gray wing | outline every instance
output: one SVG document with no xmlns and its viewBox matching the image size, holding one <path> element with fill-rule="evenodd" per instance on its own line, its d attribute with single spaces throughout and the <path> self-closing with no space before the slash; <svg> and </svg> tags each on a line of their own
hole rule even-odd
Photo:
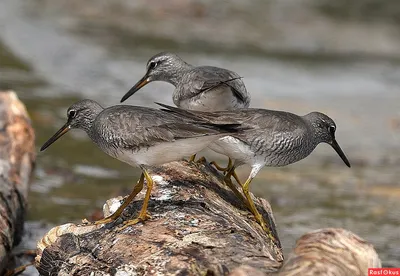
<svg viewBox="0 0 400 276">
<path fill-rule="evenodd" d="M 185 118 L 183 115 L 171 114 L 165 111 L 149 108 L 130 106 L 122 106 L 120 105 L 105 109 L 98 117 L 95 122 L 95 126 L 102 137 L 104 142 L 108 144 L 124 148 L 134 149 L 140 147 L 148 147 L 163 142 L 171 142 L 175 140 L 227 133 L 236 132 L 237 124 L 216 124 L 209 122 L 205 122 L 199 119 L 197 120 Z"/>
<path fill-rule="evenodd" d="M 255 136 L 269 136 L 273 133 L 283 133 L 296 135 L 300 131 L 307 130 L 308 126 L 307 125 L 302 117 L 288 112 L 263 109 L 248 108 L 244 109 L 238 109 L 234 111 L 202 112 L 204 111 L 185 110 L 163 104 L 157 103 L 159 105 L 173 113 L 182 115 L 186 117 L 205 121 L 205 122 L 217 124 L 240 124 L 239 131 L 232 135 L 244 141 L 248 141 Z"/>
<path fill-rule="evenodd" d="M 244 106 L 248 106 L 250 102 L 250 96 L 246 89 L 241 77 L 236 73 L 232 71 L 221 68 L 209 66 L 202 66 L 194 68 L 186 74 L 182 80 L 182 83 L 189 83 L 183 88 L 187 94 L 187 98 L 191 98 L 203 92 L 209 91 L 222 85 L 229 87 L 236 98 L 244 104 Z"/>
</svg>

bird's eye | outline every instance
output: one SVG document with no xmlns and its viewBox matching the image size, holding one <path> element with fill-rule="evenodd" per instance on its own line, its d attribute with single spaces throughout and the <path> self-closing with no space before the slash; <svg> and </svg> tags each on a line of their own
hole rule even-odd
<svg viewBox="0 0 400 276">
<path fill-rule="evenodd" d="M 67 116 L 68 114 L 68 118 L 74 118 L 76 114 L 76 111 L 72 109 L 70 111 L 69 109 Z"/>
<path fill-rule="evenodd" d="M 157 62 L 153 61 L 152 60 L 149 64 L 149 69 L 153 69 L 157 66 Z"/>
<path fill-rule="evenodd" d="M 333 134 L 334 132 L 335 134 L 336 128 L 335 126 L 329 126 L 328 131 L 329 129 L 329 132 Z"/>
</svg>

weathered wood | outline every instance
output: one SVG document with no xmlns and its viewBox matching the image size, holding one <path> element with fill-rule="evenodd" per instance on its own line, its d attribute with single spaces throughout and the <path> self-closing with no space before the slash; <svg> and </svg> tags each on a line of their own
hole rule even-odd
<svg viewBox="0 0 400 276">
<path fill-rule="evenodd" d="M 242 263 L 265 272 L 275 272 L 281 265 L 283 258 L 280 245 L 274 245 L 250 214 L 222 183 L 222 176 L 207 164 L 195 164 L 183 161 L 170 163 L 163 166 L 154 168 L 149 171 L 155 182 L 149 207 L 152 218 L 144 224 L 139 224 L 120 231 L 114 226 L 78 226 L 71 224 L 57 227 L 48 233 L 38 245 L 37 268 L 42 275 L 88 275 L 92 272 L 99 273 L 94 275 L 114 274 L 118 272 L 128 272 L 122 275 L 157 275 L 204 275 L 208 271 L 209 275 L 224 275 Z M 264 200 L 256 199 L 255 201 L 264 216 L 271 221 L 275 232 L 275 225 L 269 204 Z M 133 218 L 140 209 L 143 197 L 138 197 L 136 201 L 126 209 L 124 216 Z M 106 208 L 115 210 L 118 206 L 111 200 Z M 110 213 L 106 209 L 105 216 Z"/>
<path fill-rule="evenodd" d="M 37 267 L 41 275 L 210 275 L 251 276 L 274 275 L 286 276 L 297 275 L 366 275 L 367 267 L 380 267 L 380 259 L 371 245 L 347 230 L 330 228 L 318 230 L 304 235 L 298 240 L 295 248 L 282 267 L 283 256 L 280 247 L 272 243 L 247 211 L 241 205 L 229 190 L 221 184 L 221 175 L 206 164 L 197 165 L 186 162 L 174 162 L 151 170 L 151 174 L 156 183 L 149 208 L 153 217 L 150 221 L 119 231 L 116 226 L 100 226 L 67 224 L 53 228 L 38 244 Z M 255 201 L 265 217 L 269 217 L 275 226 L 270 205 L 265 200 L 257 199 Z M 140 197 L 128 208 L 120 222 L 138 212 L 142 202 Z M 106 217 L 121 204 L 122 197 L 107 201 L 104 210 Z"/>
<path fill-rule="evenodd" d="M 273 273 L 273 275 L 282 276 L 313 276 L 317 275 L 332 276 L 363 276 L 368 275 L 368 268 L 381 267 L 381 262 L 377 254 L 372 245 L 351 232 L 347 230 L 339 228 L 326 228 L 310 232 L 304 235 L 297 241 L 296 246 L 291 253 L 278 273 Z M 233 271 L 229 276 L 245 276 L 249 275 L 256 276 L 261 276 L 266 275 L 259 270 L 246 266 L 240 266 Z"/>
<path fill-rule="evenodd" d="M 328 228 L 318 230 L 305 234 L 297 241 L 296 246 L 285 262 L 278 276 L 312 275 L 341 276 L 361 276 L 368 275 L 368 268 L 381 267 L 381 262 L 377 254 L 372 245 L 348 230 L 337 228 Z"/>
<path fill-rule="evenodd" d="M 28 114 L 24 106 L 18 99 L 15 93 L 11 91 L 4 91 L 0 93 L 0 194 L 0 274 L 2 274 L 9 260 L 9 254 L 13 246 L 19 242 L 21 238 L 30 179 L 35 160 L 34 133 Z"/>
</svg>

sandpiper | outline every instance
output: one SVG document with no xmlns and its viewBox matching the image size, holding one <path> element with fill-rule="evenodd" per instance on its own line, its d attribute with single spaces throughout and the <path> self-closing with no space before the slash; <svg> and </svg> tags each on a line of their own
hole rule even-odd
<svg viewBox="0 0 400 276">
<path fill-rule="evenodd" d="M 210 66 L 194 66 L 185 62 L 177 55 L 172 53 L 162 52 L 151 57 L 147 63 L 147 67 L 145 75 L 122 97 L 121 102 L 124 101 L 148 83 L 154 81 L 164 81 L 170 83 L 176 87 L 173 93 L 173 101 L 175 105 L 181 108 L 193 110 L 206 111 L 232 110 L 238 108 L 247 108 L 250 103 L 250 96 L 240 76 L 236 73 L 227 69 Z"/>
<path fill-rule="evenodd" d="M 237 180 L 241 186 L 246 199 L 245 203 L 254 215 L 256 219 L 267 232 L 270 233 L 268 228 L 265 222 L 255 206 L 249 192 L 249 187 L 252 180 L 264 166 L 283 166 L 291 164 L 301 160 L 311 154 L 318 144 L 323 143 L 329 143 L 341 158 L 346 165 L 350 168 L 350 164 L 344 153 L 341 149 L 335 138 L 336 126 L 335 122 L 325 114 L 317 112 L 312 112 L 304 116 L 300 116 L 287 112 L 262 109 L 239 109 L 234 111 L 204 112 L 184 110 L 162 104 L 158 104 L 175 114 L 180 114 L 190 118 L 198 118 L 210 123 L 239 123 L 242 127 L 247 129 L 225 137 L 221 138 L 209 146 L 215 151 L 228 156 L 234 161 L 225 178 L 226 182 L 229 182 L 235 168 L 246 163 L 251 166 L 251 171 L 250 175 L 244 184 Z"/>
<path fill-rule="evenodd" d="M 123 102 L 145 85 L 153 81 L 164 81 L 170 83 L 176 87 L 173 93 L 173 102 L 178 107 L 191 110 L 208 111 L 233 110 L 239 108 L 245 108 L 249 107 L 250 101 L 250 96 L 240 76 L 235 72 L 222 68 L 210 66 L 194 66 L 185 62 L 176 54 L 166 52 L 162 52 L 155 55 L 148 60 L 145 75 L 122 97 L 121 102 Z M 212 162 L 219 170 L 225 170 L 213 162 Z M 194 160 L 195 156 L 193 155 L 190 160 Z M 229 160 L 228 165 L 232 162 Z"/>
<path fill-rule="evenodd" d="M 152 180 L 145 167 L 152 165 L 156 165 L 178 160 L 202 150 L 217 139 L 237 131 L 239 124 L 216 124 L 205 122 L 200 119 L 187 118 L 181 115 L 145 107 L 120 105 L 104 108 L 94 101 L 90 100 L 81 100 L 68 108 L 66 124 L 58 131 L 39 149 L 44 150 L 72 128 L 83 129 L 95 144 L 108 155 L 134 166 L 140 167 L 142 171 L 140 179 L 129 196 L 115 213 L 108 217 L 94 223 L 99 224 L 108 223 L 117 219 L 124 209 L 143 188 L 144 178 L 147 182 L 147 189 L 143 205 L 138 217 L 134 220 L 126 221 L 124 227 L 146 220 L 148 217 L 146 213 L 149 199 L 153 184 Z"/>
</svg>

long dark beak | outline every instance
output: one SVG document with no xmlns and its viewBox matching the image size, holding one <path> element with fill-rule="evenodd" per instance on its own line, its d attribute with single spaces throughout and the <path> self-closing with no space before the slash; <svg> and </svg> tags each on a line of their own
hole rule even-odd
<svg viewBox="0 0 400 276">
<path fill-rule="evenodd" d="M 146 73 L 129 91 L 123 96 L 120 102 L 122 103 L 123 102 L 140 89 L 144 86 L 150 82 L 148 74 Z"/>
<path fill-rule="evenodd" d="M 347 158 L 346 156 L 335 139 L 330 143 L 333 148 L 338 154 L 346 165 L 349 167 L 351 167 L 350 163 Z"/>
<path fill-rule="evenodd" d="M 46 142 L 43 145 L 40 149 L 40 151 L 43 151 L 53 143 L 66 133 L 71 129 L 70 123 L 68 122 L 59 130 Z"/>
</svg>

